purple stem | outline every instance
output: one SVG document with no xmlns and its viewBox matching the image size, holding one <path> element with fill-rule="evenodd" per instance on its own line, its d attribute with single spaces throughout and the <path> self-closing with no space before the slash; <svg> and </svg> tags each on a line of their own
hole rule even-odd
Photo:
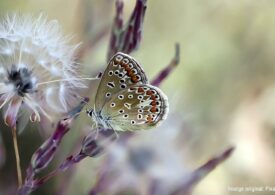
<svg viewBox="0 0 275 195">
<path fill-rule="evenodd" d="M 101 165 L 101 169 L 98 174 L 97 180 L 93 187 L 92 188 L 89 193 L 89 195 L 95 195 L 100 193 L 106 189 L 106 188 L 111 182 L 109 179 L 108 175 L 109 171 L 108 168 L 111 164 L 112 163 L 110 158 L 106 158 L 103 165 L 102 167 Z M 133 138 L 134 133 L 130 132 L 123 132 L 123 134 L 120 134 L 119 139 L 113 139 L 114 137 L 112 133 L 111 135 L 111 132 L 106 131 L 105 137 L 108 138 L 108 137 L 112 140 L 116 140 L 117 142 L 115 143 L 122 145 L 123 147 L 127 147 L 126 144 L 129 141 Z M 112 131 L 113 133 L 113 130 Z"/>
<path fill-rule="evenodd" d="M 71 156 L 67 157 L 67 158 L 59 167 L 59 168 L 53 171 L 47 175 L 37 180 L 35 180 L 35 185 L 37 188 L 44 184 L 45 183 L 50 179 L 58 174 L 58 173 L 63 172 L 67 170 L 77 163 L 78 163 L 82 160 L 87 157 L 85 154 L 79 153 L 79 154 L 75 156 Z"/>
<path fill-rule="evenodd" d="M 120 30 L 121 31 L 123 27 L 123 9 L 124 5 L 123 1 L 119 0 L 117 0 L 116 3 L 116 15 L 114 19 L 111 35 L 110 39 L 108 55 L 108 60 L 116 53 L 118 49 L 117 48 L 118 43 L 120 39 L 121 34 Z"/>
<path fill-rule="evenodd" d="M 67 157 L 65 161 L 56 169 L 45 176 L 39 179 L 35 179 L 34 177 L 37 172 L 34 171 L 33 167 L 29 167 L 27 174 L 28 175 L 23 187 L 19 190 L 19 195 L 26 195 L 35 190 L 52 178 L 61 172 L 63 172 L 69 169 L 74 165 L 78 163 L 85 158 L 89 156 L 90 157 L 96 157 L 103 152 L 105 147 L 103 143 L 107 144 L 112 142 L 116 139 L 114 131 L 111 129 L 100 129 L 98 133 L 91 131 L 83 140 L 82 147 L 79 153 L 75 156 L 70 155 L 72 156 Z M 59 137 L 55 132 L 52 137 Z M 47 147 L 47 151 L 49 150 Z M 40 156 L 37 157 L 41 158 Z"/>
<path fill-rule="evenodd" d="M 132 14 L 128 22 L 128 26 L 125 31 L 125 36 L 124 45 L 122 45 L 122 51 L 124 51 L 127 53 L 129 53 L 136 49 L 138 47 L 141 40 L 142 26 L 143 21 L 145 12 L 146 10 L 146 0 L 138 0 L 136 3 L 136 5 Z"/>
<path fill-rule="evenodd" d="M 74 157 L 73 156 L 69 156 L 59 167 L 59 168 L 51 172 L 45 176 L 39 179 L 36 179 L 32 178 L 32 180 L 24 184 L 24 186 L 20 189 L 18 194 L 21 195 L 27 195 L 31 193 L 33 191 L 37 189 L 49 180 L 54 177 L 61 172 L 63 172 L 67 170 L 73 166 L 74 165 L 78 163 L 82 160 L 88 156 L 84 155 L 86 154 L 80 153 Z"/>
<path fill-rule="evenodd" d="M 56 152 L 56 150 L 60 144 L 62 139 L 64 136 L 69 130 L 72 123 L 72 118 L 64 120 L 63 120 L 59 122 L 56 129 L 50 138 L 49 138 L 44 142 L 40 148 L 38 148 L 32 157 L 31 164 L 28 170 L 30 170 L 28 172 L 27 179 L 32 177 L 39 172 L 47 167 L 52 160 Z"/>
<path fill-rule="evenodd" d="M 57 149 L 66 133 L 69 131 L 71 126 L 74 119 L 88 101 L 88 98 L 84 98 L 78 106 L 71 110 L 68 114 L 67 118 L 60 121 L 59 121 L 55 130 L 51 136 L 36 150 L 32 157 L 32 159 L 27 171 L 26 177 L 23 186 L 19 189 L 18 194 L 21 195 L 26 195 L 30 193 L 36 189 L 41 185 L 41 180 L 39 180 L 35 179 L 35 176 L 49 165 L 56 153 Z M 51 177 L 55 174 L 53 172 L 49 175 L 53 175 L 49 177 Z"/>
<path fill-rule="evenodd" d="M 167 75 L 168 77 L 172 71 L 179 63 L 180 59 L 180 47 L 179 43 L 176 43 L 175 48 L 175 55 L 171 61 L 156 77 L 156 78 L 151 81 L 151 84 L 155 86 L 159 86 L 166 77 L 167 79 Z"/>
<path fill-rule="evenodd" d="M 173 195 L 187 195 L 191 194 L 193 187 L 206 176 L 212 171 L 220 164 L 230 157 L 232 154 L 235 148 L 234 147 L 230 147 L 221 154 L 211 159 L 203 165 L 197 169 L 191 174 L 189 179 L 185 182 L 177 189 L 172 193 L 170 194 Z"/>
<path fill-rule="evenodd" d="M 72 155 L 66 158 L 66 159 L 58 168 L 47 175 L 35 181 L 34 187 L 35 185 L 37 189 L 39 187 L 42 185 L 50 179 L 58 174 L 58 173 L 63 172 L 71 168 L 71 167 L 87 157 L 96 157 L 104 151 L 104 147 L 101 143 L 101 141 L 103 142 L 107 140 L 112 141 L 116 140 L 115 139 L 114 135 L 115 135 L 113 130 L 111 129 L 100 129 L 98 133 L 92 131 L 84 138 L 82 143 L 82 147 L 80 151 L 76 156 L 72 156 Z"/>
<path fill-rule="evenodd" d="M 1 137 L 0 138 L 0 168 L 4 165 L 6 158 L 6 151 L 4 145 L 3 145 Z"/>
<path fill-rule="evenodd" d="M 38 188 L 37 181 L 35 178 L 36 174 L 37 174 L 47 167 L 52 160 L 56 153 L 56 151 L 61 142 L 61 141 L 65 134 L 69 131 L 71 124 L 73 120 L 72 118 L 64 120 L 63 120 L 58 123 L 57 127 L 52 136 L 45 141 L 42 145 L 42 146 L 38 148 L 32 157 L 31 163 L 28 168 L 27 170 L 27 174 L 23 185 L 19 190 L 19 195 L 26 195 L 30 193 L 32 191 Z"/>
<path fill-rule="evenodd" d="M 116 14 L 113 25 L 112 30 L 108 54 L 108 59 L 110 59 L 113 55 L 119 51 L 126 53 L 130 53 L 136 49 L 137 49 L 141 40 L 143 22 L 146 9 L 146 1 L 148 0 L 136 0 L 136 4 L 134 9 L 126 25 L 124 27 L 123 24 L 123 3 L 121 0 L 117 0 L 116 3 Z"/>
<path fill-rule="evenodd" d="M 75 156 L 71 156 L 67 157 L 66 161 L 61 164 L 58 169 L 60 171 L 65 171 L 71 167 L 73 165 L 80 162 L 82 160 L 87 157 L 87 155 L 83 153 L 80 152 L 80 153 Z"/>
<path fill-rule="evenodd" d="M 98 178 L 95 184 L 92 188 L 88 194 L 89 195 L 96 195 L 100 193 L 105 189 L 109 182 L 108 177 L 108 167 L 110 166 L 110 162 L 111 163 L 109 158 L 107 158 L 104 163 L 104 164 L 101 168 L 101 169 L 98 174 Z"/>
</svg>

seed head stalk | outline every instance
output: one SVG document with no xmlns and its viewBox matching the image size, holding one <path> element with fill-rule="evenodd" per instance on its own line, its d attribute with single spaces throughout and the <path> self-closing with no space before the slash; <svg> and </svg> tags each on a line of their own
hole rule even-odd
<svg viewBox="0 0 275 195">
<path fill-rule="evenodd" d="M 16 160 L 17 177 L 18 183 L 18 187 L 19 189 L 22 185 L 22 173 L 20 163 L 20 157 L 19 153 L 18 144 L 17 137 L 16 128 L 12 128 L 12 132 L 13 142 L 15 154 Z"/>
</svg>

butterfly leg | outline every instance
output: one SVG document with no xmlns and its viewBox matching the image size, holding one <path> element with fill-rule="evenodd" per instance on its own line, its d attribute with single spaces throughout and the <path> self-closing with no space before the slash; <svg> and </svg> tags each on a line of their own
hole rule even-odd
<svg viewBox="0 0 275 195">
<path fill-rule="evenodd" d="M 116 141 L 119 137 L 119 133 L 118 135 L 117 131 L 112 128 L 112 129 L 114 132 L 116 136 L 115 140 L 116 138 Z"/>
</svg>

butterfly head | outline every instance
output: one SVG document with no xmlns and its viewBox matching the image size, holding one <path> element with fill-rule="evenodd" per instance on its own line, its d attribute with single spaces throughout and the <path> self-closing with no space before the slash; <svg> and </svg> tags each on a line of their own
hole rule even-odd
<svg viewBox="0 0 275 195">
<path fill-rule="evenodd" d="M 97 127 L 97 120 L 98 122 L 94 109 L 93 108 L 89 108 L 89 110 L 87 107 L 86 112 L 87 114 L 95 123 Z"/>
<path fill-rule="evenodd" d="M 99 113 L 101 112 L 96 112 L 95 109 L 91 108 L 90 109 L 86 109 L 86 112 L 89 117 L 91 117 L 91 118 L 95 124 L 95 125 L 98 129 L 99 127 L 102 128 L 106 129 L 109 128 L 108 121 L 108 119 L 107 118 L 103 118 L 101 114 Z"/>
<path fill-rule="evenodd" d="M 94 109 L 90 108 L 91 109 L 86 109 L 86 111 L 87 115 L 91 117 L 92 119 L 94 114 Z"/>
</svg>

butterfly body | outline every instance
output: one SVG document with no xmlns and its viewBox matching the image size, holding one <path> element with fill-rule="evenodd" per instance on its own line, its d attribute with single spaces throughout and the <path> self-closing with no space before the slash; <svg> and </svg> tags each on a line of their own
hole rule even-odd
<svg viewBox="0 0 275 195">
<path fill-rule="evenodd" d="M 146 76 L 143 70 L 137 62 L 130 56 L 120 52 L 113 56 L 108 65 L 101 79 L 97 92 L 95 102 L 95 108 L 89 111 L 89 115 L 92 117 L 99 127 L 107 128 L 111 128 L 117 131 L 132 131 L 145 129 L 149 129 L 157 125 L 166 118 L 168 111 L 168 103 L 167 98 L 163 92 L 160 89 L 149 84 Z"/>
</svg>

